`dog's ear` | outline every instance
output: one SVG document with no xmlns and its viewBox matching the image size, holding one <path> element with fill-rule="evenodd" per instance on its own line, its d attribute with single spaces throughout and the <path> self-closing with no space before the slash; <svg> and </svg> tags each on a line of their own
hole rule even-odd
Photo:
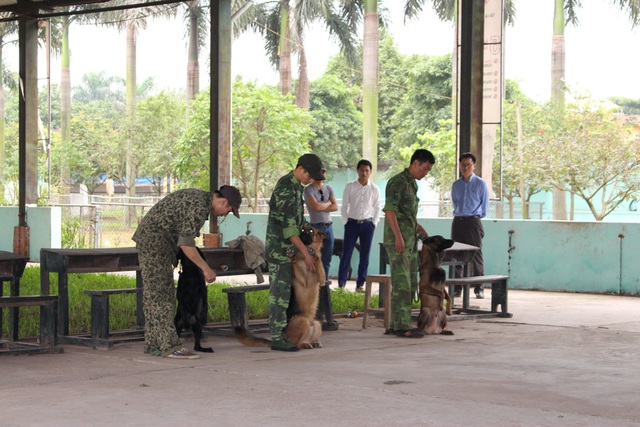
<svg viewBox="0 0 640 427">
<path fill-rule="evenodd" d="M 454 240 L 449 239 L 445 239 L 440 236 L 437 236 L 441 238 L 441 239 L 438 243 L 437 252 L 440 252 L 453 246 L 454 242 Z"/>
</svg>

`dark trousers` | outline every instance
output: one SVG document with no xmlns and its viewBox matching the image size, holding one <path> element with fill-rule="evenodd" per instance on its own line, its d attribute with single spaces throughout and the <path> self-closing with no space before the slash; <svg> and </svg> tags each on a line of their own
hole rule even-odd
<svg viewBox="0 0 640 427">
<path fill-rule="evenodd" d="M 360 256 L 357 276 L 356 281 L 357 286 L 363 286 L 366 280 L 368 269 L 370 252 L 375 229 L 373 222 L 369 221 L 358 224 L 357 221 L 350 221 L 345 224 L 345 228 L 343 242 L 343 251 L 340 263 L 338 275 L 338 283 L 340 287 L 345 287 L 348 276 L 352 256 L 356 242 L 359 238 L 360 248 Z"/>
<path fill-rule="evenodd" d="M 479 276 L 484 275 L 484 264 L 482 250 L 482 240 L 484 236 L 484 229 L 480 218 L 470 217 L 458 217 L 453 218 L 451 233 L 451 238 L 455 241 L 479 247 L 480 249 L 476 254 L 472 262 L 473 276 Z M 456 277 L 462 277 L 462 267 L 458 266 L 456 269 Z"/>
</svg>

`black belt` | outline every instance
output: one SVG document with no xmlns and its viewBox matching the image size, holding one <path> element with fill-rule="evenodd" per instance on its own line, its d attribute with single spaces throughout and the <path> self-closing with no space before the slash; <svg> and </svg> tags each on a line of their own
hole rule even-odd
<svg viewBox="0 0 640 427">
<path fill-rule="evenodd" d="M 372 218 L 360 219 L 359 221 L 358 219 L 348 218 L 348 221 L 352 221 L 358 223 L 356 224 L 360 224 L 368 222 L 372 222 Z"/>
<path fill-rule="evenodd" d="M 322 222 L 318 223 L 312 223 L 309 225 L 313 226 L 317 226 L 328 227 L 332 225 L 332 222 Z"/>
<path fill-rule="evenodd" d="M 482 218 L 478 215 L 473 215 L 475 216 L 457 216 L 454 218 L 467 219 L 478 219 Z"/>
</svg>

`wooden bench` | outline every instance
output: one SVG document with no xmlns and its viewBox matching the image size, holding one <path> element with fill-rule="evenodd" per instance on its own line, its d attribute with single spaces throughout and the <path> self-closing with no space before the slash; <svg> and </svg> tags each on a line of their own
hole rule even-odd
<svg viewBox="0 0 640 427">
<path fill-rule="evenodd" d="M 252 285 L 234 286 L 222 289 L 227 294 L 231 324 L 232 328 L 238 327 L 248 328 L 248 317 L 246 300 L 245 296 L 247 292 L 260 291 L 269 289 L 270 284 L 260 284 L 256 285 Z"/>
<path fill-rule="evenodd" d="M 0 354 L 18 354 L 41 353 L 58 353 L 64 350 L 58 347 L 57 323 L 58 315 L 58 301 L 59 297 L 54 295 L 30 295 L 28 296 L 16 296 L 0 297 L 0 309 L 5 308 L 14 308 L 32 306 L 40 306 L 40 320 L 39 343 L 37 344 L 17 341 L 17 336 L 15 340 L 6 341 L 0 340 Z"/>
<path fill-rule="evenodd" d="M 110 316 L 109 299 L 112 295 L 131 294 L 136 294 L 141 297 L 142 292 L 142 288 L 124 288 L 120 289 L 85 290 L 84 293 L 91 297 L 91 328 L 89 337 L 83 336 L 68 336 L 66 339 L 71 341 L 76 344 L 105 347 L 109 348 L 116 343 L 123 342 L 138 341 L 144 339 L 144 337 L 130 335 L 139 335 L 143 332 L 144 322 L 144 315 L 142 309 L 142 304 L 137 303 L 136 322 L 136 329 L 133 331 L 123 331 L 118 333 L 119 338 L 114 336 L 110 329 Z"/>
<path fill-rule="evenodd" d="M 463 302 L 461 311 L 466 313 L 479 314 L 496 314 L 500 317 L 512 317 L 512 314 L 508 312 L 508 297 L 507 293 L 509 276 L 499 275 L 488 275 L 484 276 L 476 276 L 457 278 L 447 278 L 446 283 L 449 287 L 449 292 L 453 301 L 454 290 L 454 286 L 463 286 Z M 473 309 L 469 308 L 470 287 L 483 284 L 491 284 L 491 311 Z M 502 308 L 498 313 L 498 306 Z"/>
</svg>

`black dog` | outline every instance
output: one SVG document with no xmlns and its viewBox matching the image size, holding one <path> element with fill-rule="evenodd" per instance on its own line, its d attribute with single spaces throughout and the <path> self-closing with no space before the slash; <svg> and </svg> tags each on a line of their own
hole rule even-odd
<svg viewBox="0 0 640 427">
<path fill-rule="evenodd" d="M 194 350 L 202 352 L 214 352 L 211 347 L 202 347 L 200 343 L 202 336 L 202 327 L 206 324 L 208 311 L 207 290 L 204 275 L 201 269 L 196 265 L 180 250 L 178 254 L 178 259 L 181 265 L 181 269 L 178 281 L 177 294 L 178 307 L 174 322 L 179 337 L 183 328 L 192 330 L 195 342 Z M 200 256 L 204 259 L 203 253 L 198 249 Z"/>
</svg>

